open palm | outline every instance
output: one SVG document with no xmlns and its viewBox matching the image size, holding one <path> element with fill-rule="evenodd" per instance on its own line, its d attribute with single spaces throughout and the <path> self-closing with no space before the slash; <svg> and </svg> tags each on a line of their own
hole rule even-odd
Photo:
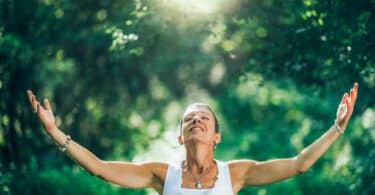
<svg viewBox="0 0 375 195">
<path fill-rule="evenodd" d="M 31 90 L 28 90 L 27 93 L 28 98 L 31 105 L 34 111 L 35 112 L 42 123 L 44 127 L 47 131 L 51 130 L 56 126 L 55 123 L 55 118 L 52 110 L 49 103 L 48 99 L 44 99 L 43 104 L 43 105 L 40 104 Z"/>
<path fill-rule="evenodd" d="M 356 82 L 352 88 L 351 88 L 349 93 L 345 93 L 342 98 L 338 107 L 336 119 L 339 126 L 343 129 L 345 129 L 346 128 L 349 121 L 353 112 L 357 97 L 358 89 L 358 85 Z"/>
</svg>

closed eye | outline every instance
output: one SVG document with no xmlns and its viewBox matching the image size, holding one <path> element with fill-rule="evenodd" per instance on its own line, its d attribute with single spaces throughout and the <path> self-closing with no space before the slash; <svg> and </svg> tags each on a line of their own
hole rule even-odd
<svg viewBox="0 0 375 195">
<path fill-rule="evenodd" d="M 184 122 L 188 122 L 192 120 L 193 118 L 193 116 L 186 116 L 183 120 Z M 207 116 L 200 116 L 201 120 L 209 120 L 209 117 Z"/>
</svg>

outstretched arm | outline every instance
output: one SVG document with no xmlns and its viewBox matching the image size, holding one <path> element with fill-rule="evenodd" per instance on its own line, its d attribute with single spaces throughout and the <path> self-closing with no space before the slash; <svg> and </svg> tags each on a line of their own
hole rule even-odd
<svg viewBox="0 0 375 195">
<path fill-rule="evenodd" d="M 352 114 L 357 97 L 358 84 L 356 82 L 349 93 L 344 94 L 340 103 L 337 113 L 336 121 L 334 125 L 318 139 L 299 153 L 298 155 L 292 158 L 278 159 L 263 162 L 249 161 L 248 160 L 242 161 L 235 161 L 230 164 L 232 179 L 232 181 L 237 182 L 239 187 L 251 185 L 263 185 L 272 183 L 286 179 L 303 172 L 307 171 L 327 150 L 330 146 L 345 129 Z"/>
<path fill-rule="evenodd" d="M 102 161 L 88 150 L 72 140 L 70 140 L 68 145 L 66 145 L 67 141 L 67 135 L 57 128 L 52 110 L 48 100 L 44 98 L 43 105 L 39 103 L 32 91 L 28 90 L 27 93 L 30 103 L 34 111 L 43 125 L 48 135 L 55 141 L 58 146 L 62 147 L 67 146 L 65 151 L 69 156 L 73 160 L 86 169 L 89 173 L 109 182 L 127 187 L 135 188 L 152 187 L 160 191 L 161 185 L 161 178 L 166 168 L 166 165 L 162 163 L 149 163 L 137 164 L 121 162 Z"/>
</svg>

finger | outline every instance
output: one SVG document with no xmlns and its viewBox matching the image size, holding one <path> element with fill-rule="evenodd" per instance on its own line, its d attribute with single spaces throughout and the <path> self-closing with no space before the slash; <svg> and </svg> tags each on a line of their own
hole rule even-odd
<svg viewBox="0 0 375 195">
<path fill-rule="evenodd" d="M 345 100 L 345 102 L 350 110 L 352 107 L 351 98 L 349 97 L 348 96 Z"/>
<path fill-rule="evenodd" d="M 31 104 L 32 102 L 32 94 L 31 90 L 27 90 L 27 93 L 26 91 L 28 99 Z"/>
<path fill-rule="evenodd" d="M 344 104 L 342 103 L 346 102 L 347 96 L 348 98 L 348 93 L 345 93 L 342 98 L 341 102 L 339 103 Z"/>
<path fill-rule="evenodd" d="M 37 104 L 39 103 L 36 99 L 34 95 L 32 95 L 32 97 L 30 98 L 32 98 L 31 102 L 34 112 L 38 111 L 37 110 Z"/>
<path fill-rule="evenodd" d="M 45 98 L 44 101 L 44 107 L 47 109 L 45 110 L 51 111 L 51 109 L 48 99 Z"/>
<path fill-rule="evenodd" d="M 38 102 L 40 101 L 37 101 L 36 96 L 31 92 L 33 91 L 29 90 L 27 92 L 29 96 L 29 99 L 31 99 L 30 101 L 32 105 L 34 112 L 38 113 L 41 109 L 44 110 L 43 106 Z"/>
<path fill-rule="evenodd" d="M 353 95 L 353 101 L 355 102 L 357 98 L 358 90 L 358 84 L 357 81 L 354 85 L 353 89 L 354 88 L 353 92 L 354 90 Z"/>
<path fill-rule="evenodd" d="M 40 107 L 39 101 L 37 104 L 36 113 L 39 113 L 40 109 L 41 105 Z"/>
<path fill-rule="evenodd" d="M 27 91 L 28 100 L 34 112 L 36 111 L 36 107 L 34 106 L 34 102 L 32 93 L 29 91 Z"/>
<path fill-rule="evenodd" d="M 31 95 L 30 99 L 31 97 L 31 102 L 30 103 L 32 107 L 34 112 L 36 112 L 36 102 L 38 101 L 35 100 L 35 96 Z"/>
<path fill-rule="evenodd" d="M 344 102 L 345 94 L 341 97 L 343 98 L 340 100 L 340 104 L 342 104 Z"/>
</svg>

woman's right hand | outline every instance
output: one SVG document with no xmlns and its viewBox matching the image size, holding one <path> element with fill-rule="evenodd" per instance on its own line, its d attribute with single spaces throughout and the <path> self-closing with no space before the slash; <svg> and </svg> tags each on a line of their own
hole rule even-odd
<svg viewBox="0 0 375 195">
<path fill-rule="evenodd" d="M 48 99 L 44 99 L 43 104 L 43 105 L 40 104 L 31 90 L 27 90 L 27 95 L 30 103 L 32 107 L 35 114 L 37 114 L 38 117 L 42 123 L 47 132 L 50 132 L 56 128 L 55 118 L 52 110 L 49 103 Z"/>
</svg>

